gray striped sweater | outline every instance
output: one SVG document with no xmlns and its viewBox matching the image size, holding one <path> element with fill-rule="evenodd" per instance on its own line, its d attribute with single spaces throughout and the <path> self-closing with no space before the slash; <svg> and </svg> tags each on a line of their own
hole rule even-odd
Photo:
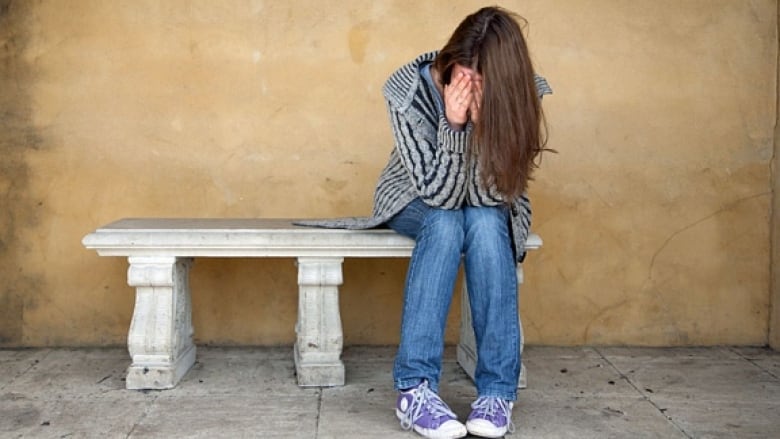
<svg viewBox="0 0 780 439">
<path fill-rule="evenodd" d="M 375 192 L 372 216 L 297 222 L 303 225 L 337 228 L 360 229 L 379 227 L 399 212 L 416 197 L 420 197 L 426 204 L 443 209 L 457 209 L 464 205 L 479 206 L 495 206 L 505 203 L 494 187 L 485 185 L 480 176 L 478 163 L 468 152 L 469 137 L 473 128 L 470 122 L 462 131 L 451 130 L 444 114 L 439 112 L 434 95 L 437 91 L 431 89 L 420 73 L 421 66 L 432 61 L 438 53 L 434 51 L 421 55 L 392 74 L 386 82 L 383 89 L 395 143 L 387 164 L 381 174 Z M 511 227 L 514 247 L 518 260 L 522 260 L 531 220 L 530 200 L 524 195 L 511 201 Z M 541 97 L 552 92 L 544 78 L 536 76 L 537 89 Z"/>
</svg>

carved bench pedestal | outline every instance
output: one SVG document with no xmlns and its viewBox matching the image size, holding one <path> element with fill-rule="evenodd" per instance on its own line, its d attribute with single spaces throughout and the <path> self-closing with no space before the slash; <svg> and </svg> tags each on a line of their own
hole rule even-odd
<svg viewBox="0 0 780 439">
<path fill-rule="evenodd" d="M 341 356 L 343 345 L 343 335 L 339 307 L 338 287 L 342 284 L 342 257 L 332 258 L 297 258 L 298 272 L 299 295 L 298 318 L 296 326 L 297 338 L 294 349 L 297 378 L 299 386 L 339 386 L 345 384 L 345 371 Z"/>
<path fill-rule="evenodd" d="M 136 288 L 135 308 L 128 336 L 128 349 L 133 361 L 128 369 L 126 384 L 127 389 L 168 389 L 174 387 L 195 362 L 196 349 L 192 339 L 191 304 L 188 275 L 193 259 L 164 256 L 162 257 L 129 257 L 128 284 Z"/>
</svg>

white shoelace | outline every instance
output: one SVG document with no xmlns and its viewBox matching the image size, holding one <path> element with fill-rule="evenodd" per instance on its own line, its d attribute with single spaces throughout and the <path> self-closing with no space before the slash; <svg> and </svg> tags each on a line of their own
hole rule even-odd
<svg viewBox="0 0 780 439">
<path fill-rule="evenodd" d="M 514 433 L 515 428 L 511 418 L 512 403 L 497 397 L 480 397 L 471 405 L 472 409 L 479 410 L 483 413 L 483 417 L 494 416 L 498 413 L 501 413 L 507 420 L 508 433 Z"/>
<path fill-rule="evenodd" d="M 412 393 L 412 400 L 408 408 L 401 419 L 401 427 L 405 430 L 410 430 L 416 421 L 423 416 L 423 409 L 427 407 L 434 419 L 445 416 L 449 416 L 455 418 L 456 416 L 446 405 L 437 394 L 430 389 L 426 380 L 416 389 Z"/>
</svg>

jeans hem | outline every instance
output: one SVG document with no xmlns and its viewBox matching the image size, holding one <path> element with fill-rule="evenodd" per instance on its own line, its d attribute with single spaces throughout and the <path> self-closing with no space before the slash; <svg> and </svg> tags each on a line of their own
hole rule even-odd
<svg viewBox="0 0 780 439">
<path fill-rule="evenodd" d="M 483 392 L 479 392 L 478 398 L 485 397 L 494 397 L 503 399 L 507 401 L 511 401 L 513 402 L 517 400 L 517 392 L 506 392 L 490 390 L 487 390 Z"/>
<path fill-rule="evenodd" d="M 394 383 L 394 387 L 396 391 L 400 391 L 416 387 L 424 381 L 428 381 L 428 386 L 434 393 L 438 393 L 438 383 L 426 379 L 417 378 L 413 379 L 395 380 Z"/>
</svg>

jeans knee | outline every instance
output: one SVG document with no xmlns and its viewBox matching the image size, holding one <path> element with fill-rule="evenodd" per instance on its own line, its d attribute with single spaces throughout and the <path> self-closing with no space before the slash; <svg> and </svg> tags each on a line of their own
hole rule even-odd
<svg viewBox="0 0 780 439">
<path fill-rule="evenodd" d="M 507 209 L 503 207 L 471 207 L 464 210 L 465 224 L 464 224 L 466 239 L 470 241 L 476 240 L 483 242 L 494 242 L 502 240 L 508 240 L 509 236 L 509 221 Z"/>
<path fill-rule="evenodd" d="M 462 210 L 432 209 L 428 214 L 424 222 L 421 233 L 427 239 L 432 239 L 443 245 L 448 243 L 459 251 L 462 249 L 464 238 L 464 220 Z"/>
</svg>

